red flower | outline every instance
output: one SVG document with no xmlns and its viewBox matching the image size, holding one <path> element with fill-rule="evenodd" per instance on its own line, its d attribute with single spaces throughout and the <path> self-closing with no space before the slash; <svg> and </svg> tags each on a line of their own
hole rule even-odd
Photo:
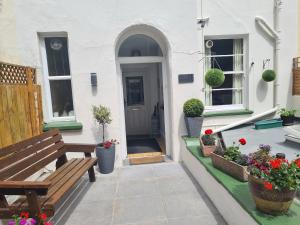
<svg viewBox="0 0 300 225">
<path fill-rule="evenodd" d="M 212 129 L 209 129 L 205 130 L 205 132 L 206 135 L 210 135 L 214 132 L 213 131 Z"/>
<path fill-rule="evenodd" d="M 27 212 L 21 212 L 20 217 L 23 218 L 28 219 L 29 217 L 29 213 Z"/>
<path fill-rule="evenodd" d="M 295 160 L 295 162 L 300 170 L 300 159 L 296 159 L 298 160 Z"/>
<path fill-rule="evenodd" d="M 247 143 L 245 138 L 241 138 L 240 137 L 239 142 L 241 145 L 245 145 Z"/>
<path fill-rule="evenodd" d="M 108 149 L 112 146 L 112 142 L 108 141 L 104 142 L 103 147 L 107 149 Z"/>
<path fill-rule="evenodd" d="M 44 225 L 52 225 L 52 223 L 48 222 L 44 222 Z"/>
<path fill-rule="evenodd" d="M 41 213 L 43 214 L 40 214 L 40 218 L 43 220 L 46 220 L 47 219 L 47 215 L 45 213 Z"/>
<path fill-rule="evenodd" d="M 275 159 L 271 161 L 270 162 L 271 166 L 273 169 L 277 169 L 280 168 L 281 164 L 282 164 L 282 160 L 280 159 Z"/>
<path fill-rule="evenodd" d="M 273 185 L 269 182 L 264 182 L 264 188 L 268 190 L 272 190 L 273 189 Z"/>
</svg>

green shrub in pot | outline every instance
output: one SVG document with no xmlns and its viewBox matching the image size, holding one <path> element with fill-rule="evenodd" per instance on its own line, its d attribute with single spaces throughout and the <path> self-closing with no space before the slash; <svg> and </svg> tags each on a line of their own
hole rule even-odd
<svg viewBox="0 0 300 225">
<path fill-rule="evenodd" d="M 280 116 L 284 126 L 293 125 L 294 123 L 295 118 L 296 110 L 292 109 L 289 110 L 284 108 L 281 108 L 279 111 Z"/>
<path fill-rule="evenodd" d="M 204 106 L 201 100 L 193 98 L 188 100 L 184 103 L 183 110 L 185 117 L 185 121 L 188 134 L 188 136 L 193 137 L 199 137 L 201 132 L 202 127 L 203 119 L 202 115 L 204 110 Z"/>
<path fill-rule="evenodd" d="M 94 106 L 92 107 L 93 117 L 102 128 L 102 143 L 98 144 L 96 148 L 96 154 L 98 161 L 99 171 L 104 174 L 107 174 L 112 172 L 114 168 L 115 158 L 115 148 L 116 140 L 106 140 L 105 135 L 105 129 L 106 125 L 111 123 L 112 119 L 111 118 L 111 114 L 110 109 L 104 106 L 100 105 L 101 106 Z"/>
</svg>

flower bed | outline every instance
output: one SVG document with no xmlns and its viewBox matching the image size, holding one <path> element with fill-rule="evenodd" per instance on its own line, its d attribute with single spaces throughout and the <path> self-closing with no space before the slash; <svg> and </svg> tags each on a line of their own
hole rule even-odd
<svg viewBox="0 0 300 225">
<path fill-rule="evenodd" d="M 210 158 L 203 157 L 199 152 L 200 145 L 198 139 L 194 138 L 184 138 L 184 141 L 182 145 L 183 159 L 184 164 L 186 165 L 194 177 L 197 177 L 197 181 L 203 188 L 205 190 L 212 201 L 229 224 L 239 224 L 243 219 L 243 224 L 251 224 L 249 221 L 247 216 L 245 216 L 244 212 L 256 221 L 256 224 L 265 225 L 299 225 L 300 217 L 300 206 L 297 202 L 293 202 L 288 213 L 274 217 L 262 213 L 257 210 L 249 189 L 248 183 L 238 181 L 227 174 L 214 167 L 213 166 Z M 224 198 L 228 199 L 230 195 L 245 211 L 243 212 L 236 208 L 224 202 Z M 214 180 L 216 185 L 220 185 L 224 188 L 224 192 L 222 192 L 220 196 L 218 189 L 207 179 L 203 180 L 203 177 L 209 176 Z M 199 168 L 204 168 L 203 173 L 207 173 L 209 175 L 199 174 Z M 236 216 L 241 215 L 241 221 L 234 221 L 239 219 Z M 227 206 L 224 208 L 224 203 Z M 194 170 L 190 168 L 194 167 Z M 228 196 L 225 196 L 227 192 Z"/>
</svg>

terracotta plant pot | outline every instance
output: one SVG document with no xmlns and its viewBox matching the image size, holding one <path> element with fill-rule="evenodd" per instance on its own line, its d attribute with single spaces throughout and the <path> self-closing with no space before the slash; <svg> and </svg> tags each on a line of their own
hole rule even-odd
<svg viewBox="0 0 300 225">
<path fill-rule="evenodd" d="M 214 153 L 213 153 L 209 156 L 211 156 L 213 166 L 216 168 L 217 168 L 226 173 L 240 181 L 244 182 L 248 181 L 248 175 L 247 166 L 242 166 L 234 162 L 227 160 L 223 157 Z"/>
<path fill-rule="evenodd" d="M 264 182 L 262 179 L 258 179 L 254 177 L 251 175 L 249 175 L 249 187 L 256 205 L 256 208 L 260 211 L 264 213 L 274 215 L 278 215 L 286 213 L 289 209 L 291 205 L 296 194 L 296 191 L 284 191 L 272 190 L 268 190 L 264 188 Z"/>
<path fill-rule="evenodd" d="M 211 154 L 212 153 L 215 151 L 217 146 L 215 145 L 209 146 L 211 145 L 204 145 L 202 141 L 202 139 L 200 136 L 200 142 L 202 147 L 201 150 L 204 157 L 209 157 Z"/>
</svg>

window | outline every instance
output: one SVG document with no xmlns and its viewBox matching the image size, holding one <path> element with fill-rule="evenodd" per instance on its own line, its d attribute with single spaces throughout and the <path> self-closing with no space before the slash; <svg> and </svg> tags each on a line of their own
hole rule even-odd
<svg viewBox="0 0 300 225">
<path fill-rule="evenodd" d="M 45 84 L 47 92 L 48 100 L 47 102 L 49 110 L 49 114 L 50 119 L 58 120 L 69 119 L 74 119 L 74 112 L 72 92 L 69 60 L 68 49 L 68 42 L 67 37 L 58 36 L 56 37 L 46 37 L 42 39 L 44 68 L 45 74 Z"/>
<path fill-rule="evenodd" d="M 218 39 L 216 40 L 206 40 L 205 43 L 206 67 L 206 71 L 212 68 L 217 68 L 223 70 L 225 75 L 225 79 L 224 84 L 216 88 L 212 88 L 206 84 L 205 91 L 205 98 L 207 109 L 212 108 L 211 109 L 216 107 L 221 108 L 243 108 L 243 87 L 245 74 L 244 61 L 244 52 L 243 39 Z M 213 45 L 210 49 L 206 41 L 212 41 Z"/>
<path fill-rule="evenodd" d="M 135 35 L 133 35 L 128 38 L 124 41 L 120 47 L 118 55 L 120 57 L 130 57 L 149 56 L 162 56 L 162 52 L 159 46 L 156 41 L 149 37 L 145 35 L 139 34 Z"/>
<path fill-rule="evenodd" d="M 126 80 L 127 101 L 127 103 L 128 106 L 140 105 L 144 105 L 144 91 L 143 82 L 143 78 L 142 76 L 140 77 L 127 77 Z"/>
</svg>

